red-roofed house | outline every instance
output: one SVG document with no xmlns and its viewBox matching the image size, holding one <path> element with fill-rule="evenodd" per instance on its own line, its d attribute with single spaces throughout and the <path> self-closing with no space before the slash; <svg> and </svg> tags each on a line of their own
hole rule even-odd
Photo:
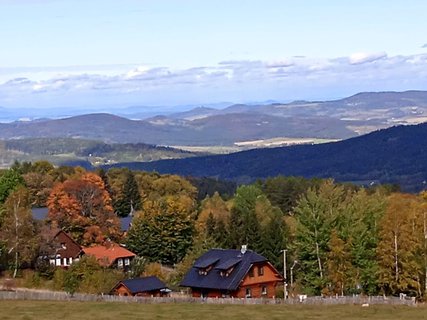
<svg viewBox="0 0 427 320">
<path fill-rule="evenodd" d="M 107 267 L 111 267 L 121 269 L 128 269 L 132 260 L 136 256 L 134 253 L 119 245 L 114 243 L 107 243 L 109 244 L 83 248 L 84 254 L 90 256 L 94 256 L 101 265 Z"/>
</svg>

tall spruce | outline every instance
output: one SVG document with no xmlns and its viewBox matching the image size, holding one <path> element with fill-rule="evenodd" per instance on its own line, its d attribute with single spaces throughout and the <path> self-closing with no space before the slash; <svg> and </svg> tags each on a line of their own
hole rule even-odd
<svg viewBox="0 0 427 320">
<path fill-rule="evenodd" d="M 121 197 L 115 202 L 114 207 L 118 216 L 125 217 L 133 213 L 141 208 L 141 197 L 138 186 L 133 173 L 131 170 L 126 170 L 126 177 L 125 181 L 123 185 L 123 191 Z"/>
<path fill-rule="evenodd" d="M 279 270 L 283 270 L 283 260 L 281 256 L 282 249 L 287 249 L 287 244 L 285 241 L 285 228 L 281 214 L 282 213 L 276 213 L 264 229 L 262 233 L 262 248 L 261 253 Z"/>
</svg>

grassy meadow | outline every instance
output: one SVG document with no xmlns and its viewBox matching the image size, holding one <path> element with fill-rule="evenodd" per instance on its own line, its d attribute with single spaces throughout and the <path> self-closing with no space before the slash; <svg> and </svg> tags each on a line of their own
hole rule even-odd
<svg viewBox="0 0 427 320">
<path fill-rule="evenodd" d="M 371 306 L 366 308 L 352 305 L 328 306 L 314 306 L 300 305 L 294 306 L 272 305 L 218 305 L 196 304 L 136 304 L 93 302 L 61 302 L 39 301 L 8 301 L 2 300 L 0 304 L 0 319 L 4 320 L 13 319 L 20 319 L 24 320 L 37 319 L 51 320 L 58 319 L 68 320 L 97 319 L 199 319 L 207 320 L 214 319 L 257 319 L 290 319 L 294 320 L 303 319 L 323 319 L 327 320 L 366 319 L 390 320 L 397 319 L 427 319 L 427 306 L 416 307 L 398 306 Z"/>
</svg>

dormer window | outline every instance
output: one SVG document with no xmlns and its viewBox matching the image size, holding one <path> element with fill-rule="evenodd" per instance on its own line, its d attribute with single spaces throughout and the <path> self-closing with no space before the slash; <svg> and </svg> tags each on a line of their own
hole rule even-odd
<svg viewBox="0 0 427 320">
<path fill-rule="evenodd" d="M 198 271 L 199 275 L 207 275 L 208 273 L 209 272 L 205 269 L 199 269 L 199 273 Z"/>
<path fill-rule="evenodd" d="M 66 250 L 66 244 L 65 243 L 61 243 L 61 248 L 65 250 Z"/>
<path fill-rule="evenodd" d="M 233 272 L 234 268 L 235 267 L 232 267 L 226 270 L 221 270 L 220 272 L 220 276 L 223 277 L 227 277 Z"/>
<path fill-rule="evenodd" d="M 201 275 L 206 275 L 211 271 L 215 264 L 219 259 L 217 258 L 211 258 L 205 260 L 199 261 L 194 265 L 198 270 L 198 274 Z"/>
</svg>

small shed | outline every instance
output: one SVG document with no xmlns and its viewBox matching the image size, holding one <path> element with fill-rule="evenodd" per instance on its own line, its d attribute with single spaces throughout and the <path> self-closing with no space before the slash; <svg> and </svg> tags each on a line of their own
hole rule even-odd
<svg viewBox="0 0 427 320">
<path fill-rule="evenodd" d="M 118 282 L 111 291 L 111 294 L 115 295 L 126 296 L 132 296 L 155 297 L 161 297 L 168 296 L 171 291 L 162 281 L 155 276 L 151 276 L 147 277 L 138 278 L 123 280 Z"/>
</svg>

